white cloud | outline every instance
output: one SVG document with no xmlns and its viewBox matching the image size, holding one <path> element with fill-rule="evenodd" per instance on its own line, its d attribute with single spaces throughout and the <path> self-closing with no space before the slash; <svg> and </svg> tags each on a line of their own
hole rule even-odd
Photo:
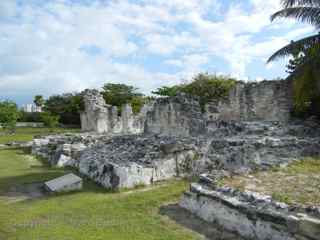
<svg viewBox="0 0 320 240">
<path fill-rule="evenodd" d="M 23 1 L 21 6 L 13 0 L 0 0 L 0 91 L 17 95 L 21 93 L 43 93 L 48 94 L 79 90 L 89 87 L 97 87 L 108 81 L 123 82 L 141 87 L 145 93 L 160 85 L 178 82 L 180 77 L 189 77 L 198 72 L 208 70 L 204 67 L 218 59 L 226 61 L 230 73 L 240 78 L 245 78 L 249 75 L 247 67 L 253 60 L 265 61 L 268 56 L 291 40 L 312 32 L 311 27 L 293 25 L 293 21 L 278 21 L 271 24 L 269 15 L 280 8 L 279 0 L 271 1 L 255 0 L 239 1 L 221 9 L 225 1 L 219 0 L 143 0 L 134 2 L 129 0 L 113 1 L 94 1 L 85 5 L 78 1 L 71 5 L 63 0 L 49 1 L 36 6 L 34 1 Z M 155 57 L 169 68 L 174 65 L 178 70 L 173 73 L 162 68 L 150 70 L 145 62 L 153 61 Z M 96 50 L 97 54 L 89 54 L 92 49 Z M 228 72 L 228 68 L 222 71 Z"/>
</svg>

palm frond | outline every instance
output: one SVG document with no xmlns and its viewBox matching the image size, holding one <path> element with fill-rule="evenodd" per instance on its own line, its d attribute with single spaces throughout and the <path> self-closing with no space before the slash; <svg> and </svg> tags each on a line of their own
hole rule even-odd
<svg viewBox="0 0 320 240">
<path fill-rule="evenodd" d="M 286 18 L 294 18 L 302 22 L 310 23 L 318 28 L 320 28 L 320 7 L 289 7 L 291 8 L 286 8 L 275 13 L 271 16 L 271 21 L 273 21 L 277 18 L 283 17 Z"/>
<path fill-rule="evenodd" d="M 320 1 L 318 0 L 282 0 L 281 3 L 285 8 L 296 6 L 320 6 Z"/>
<path fill-rule="evenodd" d="M 268 63 L 282 57 L 284 57 L 295 54 L 297 51 L 297 49 L 307 49 L 311 47 L 318 46 L 320 45 L 320 34 L 315 34 L 317 35 L 313 35 L 291 43 L 282 48 L 276 52 L 268 59 L 267 63 Z"/>
</svg>

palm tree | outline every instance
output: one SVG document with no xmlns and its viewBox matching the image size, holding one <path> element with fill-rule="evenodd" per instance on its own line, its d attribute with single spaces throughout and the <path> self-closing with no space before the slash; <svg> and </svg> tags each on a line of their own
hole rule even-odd
<svg viewBox="0 0 320 240">
<path fill-rule="evenodd" d="M 42 107 L 44 104 L 44 100 L 42 95 L 36 95 L 34 98 L 34 104 L 39 107 Z"/>
<path fill-rule="evenodd" d="M 276 52 L 268 59 L 268 63 L 282 57 L 292 56 L 298 60 L 294 66 L 290 65 L 290 76 L 294 81 L 294 89 L 295 105 L 297 110 L 305 110 L 316 102 L 320 107 L 320 33 L 318 33 L 297 41 L 293 41 Z M 271 16 L 271 20 L 273 21 L 278 18 L 293 18 L 305 23 L 309 23 L 315 27 L 316 31 L 320 31 L 320 0 L 282 0 L 283 9 L 275 13 Z"/>
</svg>

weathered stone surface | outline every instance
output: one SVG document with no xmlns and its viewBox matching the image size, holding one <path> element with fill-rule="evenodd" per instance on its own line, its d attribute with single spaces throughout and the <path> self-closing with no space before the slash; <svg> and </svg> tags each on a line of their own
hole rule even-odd
<svg viewBox="0 0 320 240">
<path fill-rule="evenodd" d="M 292 100 L 291 85 L 290 81 L 284 80 L 280 81 L 265 81 L 257 83 L 250 83 L 238 82 L 234 88 L 230 92 L 229 97 L 222 101 L 209 104 L 205 107 L 205 112 L 202 113 L 198 100 L 194 98 L 181 94 L 175 97 L 161 98 L 156 99 L 156 101 L 144 106 L 142 110 L 138 115 L 134 115 L 130 105 L 123 105 L 120 118 L 118 116 L 116 108 L 105 104 L 103 97 L 97 90 L 88 90 L 84 91 L 85 110 L 81 115 L 81 125 L 83 131 L 92 131 L 100 133 L 106 133 L 137 134 L 144 133 L 160 134 L 178 136 L 193 136 L 203 134 L 207 131 L 206 126 L 210 122 L 218 120 L 255 121 L 275 121 L 288 122 L 292 106 Z"/>
<path fill-rule="evenodd" d="M 86 148 L 95 144 L 100 141 L 104 141 L 110 137 L 106 136 L 97 134 L 86 134 L 71 134 L 51 135 L 34 139 L 32 146 L 32 154 L 34 154 L 45 158 L 54 166 L 62 167 L 69 166 L 78 167 L 78 160 L 83 152 Z"/>
<path fill-rule="evenodd" d="M 308 237 L 311 239 L 316 240 L 320 238 L 320 218 L 313 218 L 305 214 L 298 214 L 298 215 L 300 219 L 298 228 L 298 232 L 299 232 L 303 235 Z"/>
<path fill-rule="evenodd" d="M 160 98 L 156 100 L 154 104 L 152 109 L 148 113 L 145 122 L 145 133 L 160 134 L 172 136 L 194 136 L 206 133 L 205 132 L 205 121 L 201 112 L 199 102 L 192 98 L 188 97 L 184 95 L 177 95 L 179 96 L 168 98 Z"/>
<path fill-rule="evenodd" d="M 292 123 L 288 124 L 280 124 L 276 122 L 244 122 L 232 123 L 215 121 L 215 127 L 211 127 L 210 131 L 207 136 L 207 147 L 205 155 L 211 164 L 215 164 L 215 168 L 233 170 L 248 168 L 267 168 L 274 165 L 279 165 L 287 163 L 296 159 L 300 159 L 307 156 L 320 156 L 320 134 L 318 130 L 313 129 L 313 133 L 308 133 L 312 128 L 299 124 Z"/>
<path fill-rule="evenodd" d="M 107 188 L 130 188 L 140 184 L 148 185 L 154 182 L 192 173 L 192 168 L 194 164 L 196 147 L 194 145 L 192 140 L 155 136 L 133 136 L 127 136 L 115 137 L 106 142 L 102 142 L 86 150 L 82 155 L 79 161 L 79 171 L 93 180 Z"/>
<path fill-rule="evenodd" d="M 96 90 L 86 90 L 83 92 L 84 98 L 84 104 L 85 110 L 80 114 L 81 122 L 81 127 L 83 131 L 95 132 L 99 133 L 118 134 L 138 134 L 144 132 L 144 126 L 145 118 L 147 111 L 152 105 L 152 103 L 149 105 L 145 105 L 138 115 L 133 114 L 131 106 L 127 104 L 122 107 L 121 112 L 121 116 L 118 116 L 118 112 L 117 107 L 106 104 L 104 100 L 102 95 Z"/>
<path fill-rule="evenodd" d="M 241 236 L 245 238 L 262 240 L 273 239 L 277 239 L 281 240 L 288 239 L 318 239 L 320 227 L 319 229 L 320 214 L 315 210 L 311 211 L 303 207 L 290 208 L 288 205 L 274 201 L 271 197 L 248 191 L 242 192 L 233 189 L 229 187 L 218 188 L 210 186 L 207 180 L 206 184 L 200 183 L 193 183 L 190 187 L 190 191 L 186 192 L 181 198 L 180 205 L 206 221 L 214 224 L 218 224 L 230 231 L 236 232 Z"/>
<path fill-rule="evenodd" d="M 293 105 L 291 83 L 289 80 L 279 80 L 277 81 L 266 81 L 250 83 L 246 83 L 240 82 L 236 84 L 235 88 L 231 90 L 228 98 L 224 101 L 220 102 L 213 112 L 216 119 L 226 120 L 251 121 L 267 120 L 270 121 L 288 121 L 290 118 L 290 113 Z"/>
<path fill-rule="evenodd" d="M 215 126 L 211 128 L 209 133 L 196 137 L 179 137 L 160 135 L 134 135 L 116 136 L 87 134 L 60 135 L 50 136 L 34 140 L 33 147 L 33 153 L 47 158 L 52 165 L 61 167 L 68 166 L 79 168 L 81 172 L 106 187 L 128 187 L 140 184 L 146 184 L 176 176 L 185 175 L 196 175 L 216 169 L 224 169 L 238 173 L 247 172 L 253 169 L 265 169 L 277 165 L 284 165 L 296 159 L 300 159 L 306 156 L 320 155 L 320 135 L 309 136 L 309 127 L 299 124 L 282 124 L 270 122 L 232 122 L 216 121 Z M 191 157 L 195 161 L 190 161 Z"/>
<path fill-rule="evenodd" d="M 45 187 L 48 191 L 55 192 L 64 192 L 77 190 L 81 190 L 82 188 L 82 179 L 79 177 L 71 173 L 66 175 L 65 175 L 49 181 L 45 182 Z"/>
</svg>

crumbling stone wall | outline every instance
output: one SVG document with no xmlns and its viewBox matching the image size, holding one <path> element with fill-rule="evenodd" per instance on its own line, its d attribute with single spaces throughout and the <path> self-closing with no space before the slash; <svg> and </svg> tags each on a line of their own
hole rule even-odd
<svg viewBox="0 0 320 240">
<path fill-rule="evenodd" d="M 249 83 L 239 82 L 236 85 L 230 92 L 229 97 L 223 101 L 207 106 L 207 111 L 209 115 L 214 116 L 213 118 L 223 120 L 259 121 L 278 121 L 287 122 L 290 118 L 290 113 L 292 109 L 293 102 L 291 81 L 287 80 L 277 80 L 275 81 L 266 81 Z"/>
<path fill-rule="evenodd" d="M 122 134 L 138 134 L 144 132 L 144 123 L 147 110 L 151 106 L 145 105 L 138 115 L 134 115 L 131 106 L 128 104 L 124 105 L 121 110 L 121 116 L 118 116 L 118 110 L 116 106 L 112 106 L 105 103 L 104 99 L 100 92 L 96 90 L 84 90 L 84 100 L 85 110 L 81 114 L 81 127 L 82 131 L 85 131 L 101 133 Z"/>
<path fill-rule="evenodd" d="M 158 98 L 152 103 L 144 106 L 139 115 L 134 115 L 130 105 L 123 105 L 120 118 L 117 113 L 117 108 L 106 104 L 101 94 L 96 90 L 86 90 L 84 93 L 85 111 L 81 114 L 81 123 L 83 131 L 91 131 L 101 133 L 132 134 L 147 133 L 180 136 L 193 136 L 202 134 L 207 130 L 206 127 L 210 121 L 222 120 L 251 121 L 273 121 L 288 122 L 292 106 L 292 97 L 291 84 L 289 80 L 281 80 L 279 81 L 265 81 L 257 83 L 250 83 L 238 82 L 235 87 L 231 90 L 228 98 L 220 102 L 208 104 L 205 108 L 205 113 L 201 112 L 201 108 L 196 98 L 192 98 L 182 94 L 174 97 L 162 98 Z"/>
<path fill-rule="evenodd" d="M 205 124 L 204 120 L 199 103 L 196 99 L 192 98 L 186 96 L 181 94 L 175 97 L 167 98 L 160 98 L 156 100 L 154 104 L 152 109 L 148 113 L 145 122 L 145 133 L 160 134 L 172 136 L 193 136 L 203 134 L 205 131 Z"/>
</svg>

